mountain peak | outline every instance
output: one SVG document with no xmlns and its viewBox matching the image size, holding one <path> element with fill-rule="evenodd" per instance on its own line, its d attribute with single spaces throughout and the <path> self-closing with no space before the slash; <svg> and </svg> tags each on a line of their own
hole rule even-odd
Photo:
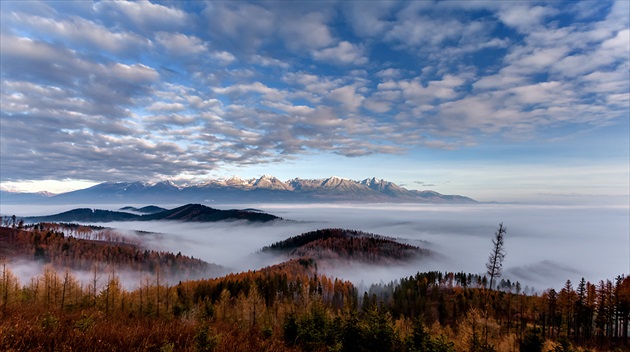
<svg viewBox="0 0 630 352">
<path fill-rule="evenodd" d="M 166 180 L 154 184 L 153 187 L 162 188 L 172 189 L 176 189 L 178 190 L 181 188 L 175 184 L 171 181 L 170 180 Z"/>
<path fill-rule="evenodd" d="M 292 190 L 292 187 L 288 184 L 281 181 L 275 177 L 267 174 L 265 174 L 253 183 L 253 188 L 262 188 L 276 190 L 285 190 L 287 191 Z"/>
<path fill-rule="evenodd" d="M 228 186 L 235 187 L 244 187 L 249 186 L 250 182 L 238 176 L 232 176 L 226 180 L 224 180 L 224 184 Z"/>
</svg>

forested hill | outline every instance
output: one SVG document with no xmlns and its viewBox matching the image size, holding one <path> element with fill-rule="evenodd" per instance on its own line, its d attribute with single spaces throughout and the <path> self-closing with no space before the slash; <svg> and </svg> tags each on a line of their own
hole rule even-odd
<svg viewBox="0 0 630 352">
<path fill-rule="evenodd" d="M 138 215 L 125 212 L 96 209 L 84 208 L 79 208 L 52 215 L 35 217 L 27 217 L 23 219 L 28 223 L 43 222 L 100 222 L 123 221 L 137 221 L 141 217 Z"/>
<path fill-rule="evenodd" d="M 31 259 L 60 268 L 66 267 L 77 270 L 91 270 L 94 265 L 111 268 L 153 273 L 158 270 L 167 277 L 176 278 L 197 278 L 220 275 L 225 273 L 227 269 L 220 266 L 178 253 L 150 250 L 124 236 L 114 229 L 70 224 L 42 223 L 20 229 L 14 228 L 0 227 L 0 262 L 4 259 Z"/>
<path fill-rule="evenodd" d="M 265 222 L 282 219 L 267 213 L 255 211 L 233 209 L 229 210 L 221 210 L 209 207 L 199 204 L 189 204 L 169 210 L 164 210 L 154 213 L 140 215 L 126 212 L 84 208 L 75 209 L 65 212 L 47 216 L 29 217 L 23 218 L 26 223 L 47 222 L 99 222 L 122 221 L 143 221 L 166 220 L 189 222 L 208 222 L 238 220 L 243 220 L 255 222 Z"/>
<path fill-rule="evenodd" d="M 258 222 L 265 222 L 282 219 L 269 213 L 255 211 L 234 209 L 226 210 L 221 210 L 209 207 L 199 204 L 189 204 L 174 209 L 168 210 L 153 214 L 149 214 L 141 216 L 141 220 L 145 221 L 156 220 L 172 220 L 196 222 L 210 222 L 228 220 L 244 220 Z"/>
<path fill-rule="evenodd" d="M 354 230 L 331 228 L 304 233 L 273 244 L 263 248 L 262 252 L 286 255 L 291 258 L 305 257 L 320 260 L 331 259 L 349 261 L 359 261 L 373 263 L 378 263 L 416 259 L 434 254 L 429 250 L 397 242 L 391 238 Z"/>
<path fill-rule="evenodd" d="M 149 205 L 141 208 L 137 208 L 132 206 L 128 206 L 120 208 L 119 210 L 125 211 L 129 211 L 144 214 L 152 214 L 167 210 L 169 210 L 158 206 L 153 205 Z"/>
</svg>

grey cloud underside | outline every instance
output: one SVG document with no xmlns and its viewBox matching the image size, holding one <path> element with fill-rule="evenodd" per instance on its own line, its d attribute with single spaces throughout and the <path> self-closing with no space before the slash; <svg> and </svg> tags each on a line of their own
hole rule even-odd
<svg viewBox="0 0 630 352">
<path fill-rule="evenodd" d="M 593 11 L 577 4 L 569 9 L 577 19 L 597 19 L 558 27 L 544 21 L 562 13 L 550 3 L 544 6 L 501 3 L 451 3 L 395 2 L 352 4 L 209 2 L 195 13 L 179 2 L 169 4 L 103 2 L 71 9 L 57 3 L 3 5 L 1 49 L 2 90 L 0 123 L 2 180 L 76 178 L 96 180 L 121 179 L 155 179 L 182 174 L 203 174 L 226 165 L 244 165 L 282 162 L 308 153 L 332 153 L 350 157 L 403 153 L 418 148 L 458 149 L 479 143 L 485 138 L 535 138 L 544 133 L 562 136 L 564 127 L 583 130 L 614 124 L 628 116 L 629 64 L 627 2 L 619 2 Z M 384 46 L 417 66 L 404 66 L 375 55 Z M 497 59 L 484 66 L 470 61 L 473 55 L 484 55 L 486 49 L 498 53 Z M 457 11 L 478 11 L 483 17 L 450 16 Z M 343 21 L 352 35 L 338 28 Z M 518 38 L 504 33 L 518 33 Z"/>
</svg>

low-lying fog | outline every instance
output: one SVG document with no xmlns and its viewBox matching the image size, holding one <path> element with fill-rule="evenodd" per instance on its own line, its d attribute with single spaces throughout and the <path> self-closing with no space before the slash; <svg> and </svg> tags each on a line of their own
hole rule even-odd
<svg viewBox="0 0 630 352">
<path fill-rule="evenodd" d="M 592 282 L 630 273 L 630 216 L 628 207 L 547 206 L 494 204 L 490 205 L 405 205 L 385 204 L 363 205 L 297 205 L 257 204 L 236 206 L 211 206 L 222 209 L 253 207 L 293 221 L 256 224 L 241 222 L 207 223 L 151 222 L 112 222 L 98 225 L 123 229 L 156 232 L 161 234 L 141 236 L 142 242 L 150 248 L 188 255 L 232 268 L 236 271 L 259 268 L 280 260 L 251 256 L 262 247 L 311 230 L 331 227 L 348 228 L 398 238 L 404 242 L 431 249 L 442 255 L 438 257 L 399 267 L 378 267 L 359 265 L 333 268 L 331 274 L 363 284 L 386 282 L 423 271 L 435 270 L 483 273 L 492 245 L 491 241 L 499 223 L 503 222 L 507 229 L 505 244 L 506 253 L 503 277 L 540 290 L 553 287 L 559 290 L 567 279 L 577 284 L 581 277 Z M 76 208 L 72 206 L 38 208 L 2 205 L 2 213 L 22 216 L 48 214 Z M 115 205 L 95 206 L 101 209 L 118 209 Z"/>
</svg>

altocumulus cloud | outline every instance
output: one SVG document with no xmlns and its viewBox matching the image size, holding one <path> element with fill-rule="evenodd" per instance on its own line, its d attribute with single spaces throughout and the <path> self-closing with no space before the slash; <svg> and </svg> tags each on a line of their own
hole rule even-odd
<svg viewBox="0 0 630 352">
<path fill-rule="evenodd" d="M 1 179 L 7 180 L 79 178 L 92 180 L 139 179 L 202 175 L 228 165 L 283 163 L 305 154 L 334 153 L 346 156 L 399 153 L 422 148 L 458 149 L 481 143 L 488 137 L 518 138 L 559 137 L 573 132 L 619 123 L 628 113 L 630 36 L 627 1 L 591 4 L 588 8 L 579 3 L 445 2 L 320 3 L 228 2 L 154 4 L 144 1 L 84 3 L 72 8 L 63 3 L 2 3 Z"/>
</svg>

